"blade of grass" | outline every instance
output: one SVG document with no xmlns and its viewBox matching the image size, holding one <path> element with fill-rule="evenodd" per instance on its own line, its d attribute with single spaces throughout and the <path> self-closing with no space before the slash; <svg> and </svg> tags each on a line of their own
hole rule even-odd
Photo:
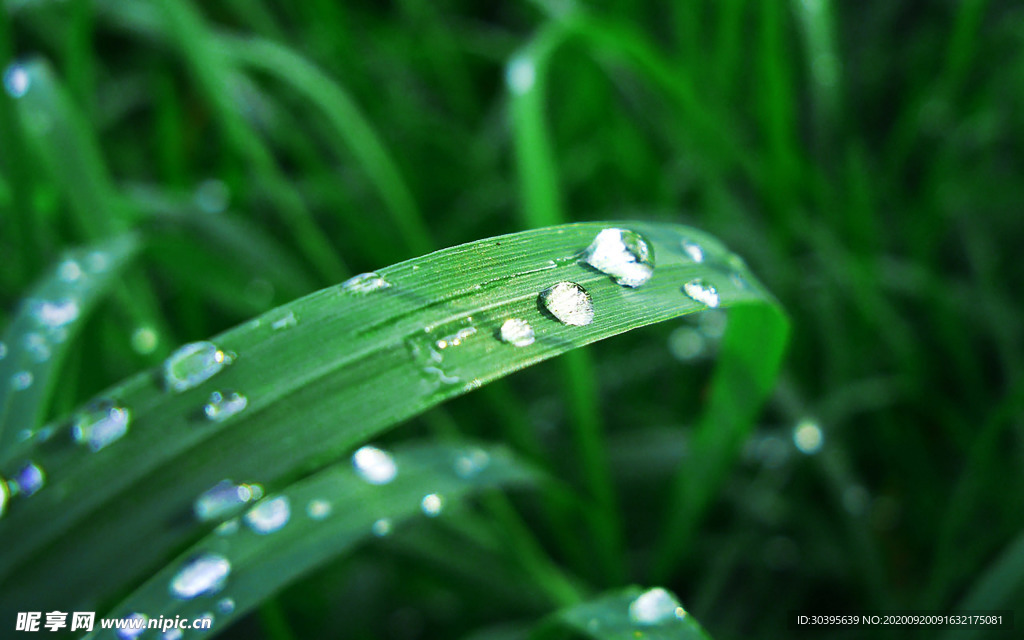
<svg viewBox="0 0 1024 640">
<path fill-rule="evenodd" d="M 323 290 L 214 338 L 218 347 L 235 354 L 231 365 L 208 382 L 178 394 L 168 393 L 156 372 L 143 373 L 102 394 L 131 410 L 132 426 L 127 436 L 92 454 L 68 442 L 66 425 L 59 424 L 52 440 L 24 453 L 47 473 L 47 486 L 0 518 L 0 602 L 5 611 L 18 605 L 70 608 L 121 590 L 204 529 L 188 516 L 193 498 L 225 477 L 265 484 L 271 491 L 334 460 L 338 455 L 431 406 L 517 370 L 611 335 L 706 308 L 680 292 L 681 284 L 698 277 L 718 288 L 722 306 L 738 311 L 727 331 L 760 336 L 773 345 L 779 337 L 764 335 L 776 325 L 745 326 L 758 315 L 741 311 L 775 304 L 744 266 L 730 262 L 728 251 L 710 236 L 678 225 L 631 223 L 624 225 L 644 235 L 659 260 L 655 276 L 640 289 L 627 289 L 576 261 L 578 254 L 607 224 L 585 223 L 518 233 L 451 248 L 381 270 L 380 274 L 391 286 L 362 294 L 349 288 Z M 586 288 L 595 303 L 596 322 L 582 327 L 564 325 L 538 311 L 538 293 L 566 279 Z M 223 423 L 204 419 L 203 406 L 213 390 L 237 390 L 249 398 L 246 409 Z M 519 349 L 496 339 L 501 324 L 513 315 L 528 320 L 535 329 L 536 343 Z M 732 373 L 756 357 L 725 350 L 722 366 Z M 680 247 L 682 237 L 701 243 L 707 259 L 695 264 Z M 57 585 L 48 578 L 56 570 L 67 577 Z M 288 327 L 275 323 L 288 315 L 296 320 Z M 730 376 L 717 376 L 724 385 L 734 383 Z M 126 545 L 140 550 L 125 556 Z"/>
</svg>

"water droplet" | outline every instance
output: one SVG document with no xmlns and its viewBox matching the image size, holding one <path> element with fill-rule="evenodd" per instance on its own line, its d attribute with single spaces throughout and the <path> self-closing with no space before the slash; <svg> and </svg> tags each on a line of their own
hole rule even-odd
<svg viewBox="0 0 1024 640">
<path fill-rule="evenodd" d="M 582 326 L 589 325 L 594 320 L 594 309 L 590 295 L 579 284 L 565 281 L 556 284 L 540 294 L 540 300 L 543 306 L 551 315 L 564 324 L 574 326 Z"/>
<path fill-rule="evenodd" d="M 737 289 L 748 289 L 750 286 L 748 282 L 744 277 L 744 276 L 737 272 L 730 275 L 730 280 Z"/>
<path fill-rule="evenodd" d="M 793 441 L 798 450 L 805 454 L 811 455 L 820 452 L 824 442 L 823 432 L 817 423 L 810 419 L 805 418 L 796 425 L 793 430 Z"/>
<path fill-rule="evenodd" d="M 585 262 L 595 269 L 612 277 L 620 285 L 633 288 L 641 286 L 652 277 L 654 268 L 653 254 L 648 244 L 641 235 L 633 231 L 615 228 L 607 228 L 598 233 L 593 241 L 584 253 L 583 258 Z"/>
<path fill-rule="evenodd" d="M 500 337 L 502 341 L 517 347 L 525 347 L 535 343 L 535 334 L 533 329 L 527 321 L 519 318 L 510 318 L 503 323 L 500 329 Z"/>
<path fill-rule="evenodd" d="M 717 290 L 714 286 L 707 284 L 701 279 L 694 279 L 684 284 L 683 291 L 692 299 L 709 307 L 717 307 L 720 301 L 719 295 Z"/>
<path fill-rule="evenodd" d="M 263 488 L 257 484 L 235 484 L 230 480 L 222 480 L 198 497 L 193 504 L 193 510 L 197 518 L 201 521 L 211 521 L 220 519 L 236 510 L 240 506 L 260 499 L 263 495 Z"/>
<path fill-rule="evenodd" d="M 432 494 L 425 495 L 421 502 L 421 509 L 426 516 L 430 517 L 436 517 L 443 511 L 443 499 L 439 494 Z"/>
<path fill-rule="evenodd" d="M 204 612 L 197 620 L 193 627 L 201 632 L 204 632 L 210 630 L 215 617 L 212 612 Z"/>
<path fill-rule="evenodd" d="M 6 480 L 0 477 L 0 517 L 2 517 L 5 511 L 7 502 L 10 496 L 10 491 L 7 484 Z"/>
<path fill-rule="evenodd" d="M 79 307 L 77 301 L 67 298 L 56 301 L 35 300 L 31 302 L 30 312 L 37 322 L 50 328 L 57 328 L 65 326 L 76 319 L 79 314 Z"/>
<path fill-rule="evenodd" d="M 164 364 L 164 381 L 167 388 L 175 392 L 181 392 L 192 388 L 204 382 L 219 372 L 230 360 L 224 352 L 211 342 L 202 341 L 186 344 L 170 355 Z"/>
<path fill-rule="evenodd" d="M 371 528 L 373 535 L 380 537 L 384 537 L 390 534 L 392 527 L 391 521 L 386 518 L 381 518 L 374 522 Z"/>
<path fill-rule="evenodd" d="M 34 332 L 29 332 L 23 338 L 23 345 L 25 349 L 34 361 L 38 363 L 46 362 L 51 357 L 51 349 L 45 338 L 41 334 Z"/>
<path fill-rule="evenodd" d="M 259 503 L 247 512 L 244 519 L 247 525 L 255 532 L 259 534 L 270 534 L 282 528 L 290 519 L 290 503 L 287 496 L 279 496 Z"/>
<path fill-rule="evenodd" d="M 18 64 L 12 64 L 6 70 L 3 77 L 3 83 L 5 88 L 9 95 L 15 98 L 21 98 L 26 94 L 30 86 L 30 77 L 25 68 Z"/>
<path fill-rule="evenodd" d="M 58 266 L 57 272 L 60 279 L 65 282 L 70 283 L 78 281 L 82 277 L 83 272 L 81 267 L 77 261 L 69 258 L 61 262 Z"/>
<path fill-rule="evenodd" d="M 131 345 L 134 351 L 141 355 L 147 355 L 155 351 L 159 341 L 159 337 L 156 331 L 152 327 L 146 326 L 135 328 L 131 338 Z"/>
<path fill-rule="evenodd" d="M 132 624 L 132 621 L 141 621 L 141 623 L 137 622 L 132 626 L 123 628 L 116 629 L 115 633 L 117 637 L 126 640 L 132 640 L 140 636 L 146 629 L 146 624 L 150 618 L 147 615 L 139 613 L 133 613 L 123 618 L 128 624 Z"/>
<path fill-rule="evenodd" d="M 24 390 L 30 387 L 33 382 L 33 373 L 26 371 L 21 371 L 12 375 L 10 383 L 13 389 L 17 391 Z"/>
<path fill-rule="evenodd" d="M 217 602 L 217 608 L 221 613 L 228 614 L 234 611 L 236 605 L 234 600 L 230 597 L 226 597 Z"/>
<path fill-rule="evenodd" d="M 456 332 L 450 335 L 444 336 L 436 341 L 435 345 L 438 350 L 443 350 L 447 348 L 460 346 L 465 340 L 477 332 L 476 328 L 471 326 L 460 329 Z"/>
<path fill-rule="evenodd" d="M 12 494 L 19 494 L 25 496 L 31 496 L 42 488 L 45 484 L 46 479 L 45 474 L 42 468 L 33 462 L 28 462 L 16 473 L 7 481 Z"/>
<path fill-rule="evenodd" d="M 704 252 L 701 246 L 698 244 L 689 240 L 683 240 L 681 244 L 681 248 L 692 261 L 696 263 L 700 263 L 704 262 L 705 256 Z"/>
<path fill-rule="evenodd" d="M 651 626 L 663 624 L 668 621 L 685 617 L 686 613 L 674 596 L 664 589 L 659 587 L 650 589 L 636 598 L 629 606 L 629 615 L 633 623 L 644 626 Z"/>
<path fill-rule="evenodd" d="M 98 451 L 118 440 L 126 434 L 129 427 L 131 414 L 129 409 L 118 405 L 108 400 L 104 400 L 91 405 L 75 416 L 72 426 L 72 436 L 75 442 L 88 445 L 93 452 Z"/>
<path fill-rule="evenodd" d="M 208 179 L 201 182 L 196 188 L 194 196 L 194 200 L 199 209 L 206 213 L 218 213 L 222 212 L 227 208 L 230 197 L 230 190 L 223 181 L 215 179 Z"/>
<path fill-rule="evenodd" d="M 289 310 L 287 314 L 280 318 L 272 322 L 272 330 L 280 330 L 289 328 L 297 325 L 297 319 L 293 310 Z"/>
<path fill-rule="evenodd" d="M 184 565 L 172 579 L 169 586 L 171 595 L 182 600 L 190 600 L 202 595 L 208 595 L 218 592 L 223 588 L 231 570 L 231 563 L 227 558 L 221 555 L 207 552 L 194 557 Z"/>
<path fill-rule="evenodd" d="M 163 633 L 160 637 L 160 640 L 181 640 L 183 636 L 182 630 L 178 628 L 173 628 Z"/>
<path fill-rule="evenodd" d="M 488 453 L 479 447 L 473 447 L 460 453 L 456 458 L 454 466 L 455 473 L 460 477 L 464 479 L 469 479 L 474 477 L 486 468 L 490 462 L 490 457 Z"/>
<path fill-rule="evenodd" d="M 204 413 L 208 419 L 217 422 L 222 422 L 244 410 L 247 405 L 247 398 L 242 394 L 232 391 L 214 391 L 211 395 L 208 402 L 204 407 Z"/>
<path fill-rule="evenodd" d="M 342 292 L 351 294 L 364 295 L 369 293 L 387 288 L 391 286 L 385 279 L 375 272 L 369 272 L 357 275 L 347 280 L 340 285 Z"/>
<path fill-rule="evenodd" d="M 220 536 L 225 536 L 232 535 L 238 531 L 239 527 L 239 521 L 236 517 L 226 521 L 217 526 L 214 530 L 215 533 Z"/>
<path fill-rule="evenodd" d="M 329 516 L 332 510 L 332 506 L 329 501 L 321 499 L 312 499 L 307 505 L 306 511 L 308 516 L 312 519 L 317 520 L 322 520 Z"/>
<path fill-rule="evenodd" d="M 521 95 L 526 93 L 532 89 L 536 80 L 536 71 L 534 63 L 529 57 L 520 55 L 513 58 L 508 64 L 506 70 L 506 83 L 511 92 L 517 95 Z"/>
<path fill-rule="evenodd" d="M 368 482 L 375 485 L 387 484 L 395 478 L 397 473 L 397 466 L 391 454 L 372 446 L 363 446 L 352 455 L 352 463 L 359 475 Z"/>
</svg>

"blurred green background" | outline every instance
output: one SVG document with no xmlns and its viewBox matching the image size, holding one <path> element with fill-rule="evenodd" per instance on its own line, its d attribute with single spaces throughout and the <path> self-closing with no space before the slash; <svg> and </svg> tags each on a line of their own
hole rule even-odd
<svg viewBox="0 0 1024 640">
<path fill-rule="evenodd" d="M 482 2 L 439 0 L 261 2 L 254 0 L 5 0 L 0 15 L 0 60 L 6 70 L 0 115 L 0 324 L 7 326 L 25 289 L 66 249 L 135 228 L 147 245 L 127 284 L 136 295 L 113 299 L 91 320 L 66 363 L 50 414 L 57 418 L 120 378 L 161 361 L 176 345 L 208 336 L 350 275 L 459 243 L 550 223 L 518 181 L 525 172 L 556 184 L 570 220 L 641 219 L 688 223 L 716 235 L 746 259 L 791 316 L 794 328 L 784 375 L 745 452 L 678 569 L 666 576 L 650 563 L 654 505 L 664 504 L 666 476 L 685 459 L 686 429 L 710 369 L 722 320 L 714 315 L 616 338 L 591 348 L 628 553 L 622 577 L 592 576 L 597 585 L 662 580 L 716 638 L 782 638 L 790 611 L 1009 608 L 1024 602 L 1024 350 L 1021 307 L 1024 274 L 1016 248 L 1024 239 L 1024 5 L 1011 1 L 745 0 Z M 224 637 L 451 638 L 545 614 L 543 602 L 488 578 L 428 563 L 397 541 L 374 545 L 296 585 Z M 562 459 L 573 476 L 558 369 L 549 363 L 515 375 L 505 390 L 523 405 L 553 460 Z M 492 407 L 475 392 L 447 406 L 462 432 L 494 440 Z M 543 123 L 515 105 L 524 86 L 543 103 Z M 397 439 L 426 431 L 419 421 L 398 429 Z"/>
</svg>

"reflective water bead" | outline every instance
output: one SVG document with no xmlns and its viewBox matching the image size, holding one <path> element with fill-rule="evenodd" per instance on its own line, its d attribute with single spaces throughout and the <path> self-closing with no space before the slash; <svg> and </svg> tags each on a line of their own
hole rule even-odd
<svg viewBox="0 0 1024 640">
<path fill-rule="evenodd" d="M 261 486 L 257 484 L 235 484 L 230 480 L 222 480 L 199 496 L 193 504 L 193 510 L 197 518 L 201 521 L 208 521 L 217 520 L 233 512 L 242 505 L 260 499 L 264 493 Z"/>
<path fill-rule="evenodd" d="M 2 517 L 5 511 L 7 502 L 10 495 L 10 491 L 7 484 L 6 480 L 0 476 L 0 517 Z"/>
<path fill-rule="evenodd" d="M 181 600 L 190 600 L 201 595 L 207 595 L 218 592 L 222 589 L 231 570 L 231 563 L 227 558 L 219 554 L 207 552 L 194 557 L 184 565 L 172 579 L 169 586 L 171 595 Z"/>
<path fill-rule="evenodd" d="M 244 410 L 247 405 L 247 398 L 242 394 L 232 391 L 213 391 L 208 401 L 204 408 L 204 413 L 208 419 L 217 422 L 222 422 Z"/>
<path fill-rule="evenodd" d="M 591 324 L 594 318 L 594 309 L 590 295 L 578 284 L 571 282 L 563 281 L 554 285 L 540 294 L 540 300 L 543 306 L 551 315 L 564 324 L 574 326 L 583 326 Z"/>
<path fill-rule="evenodd" d="M 683 240 L 681 244 L 682 249 L 693 262 L 702 263 L 705 258 L 704 252 L 701 246 L 696 243 L 689 240 Z"/>
<path fill-rule="evenodd" d="M 654 268 L 653 253 L 644 238 L 639 234 L 633 231 L 615 228 L 608 228 L 599 232 L 584 254 L 584 261 L 595 269 L 610 276 L 620 285 L 634 288 L 643 285 L 652 277 Z"/>
<path fill-rule="evenodd" d="M 80 310 L 77 302 L 69 297 L 56 301 L 36 300 L 31 302 L 30 312 L 37 322 L 51 328 L 58 328 L 73 322 L 79 315 Z"/>
<path fill-rule="evenodd" d="M 15 98 L 23 97 L 27 92 L 30 86 L 30 77 L 26 69 L 22 66 L 18 64 L 11 64 L 5 71 L 3 78 L 3 83 L 6 90 L 9 95 Z"/>
<path fill-rule="evenodd" d="M 217 607 L 220 612 L 225 614 L 233 612 L 235 608 L 235 601 L 229 597 L 225 597 L 218 601 Z"/>
<path fill-rule="evenodd" d="M 340 285 L 342 291 L 346 293 L 362 295 L 387 288 L 391 286 L 385 279 L 375 272 L 367 272 L 355 276 L 347 280 Z"/>
<path fill-rule="evenodd" d="M 287 496 L 279 496 L 259 503 L 247 512 L 244 518 L 247 525 L 255 532 L 262 535 L 273 533 L 286 525 L 290 517 L 290 502 Z"/>
<path fill-rule="evenodd" d="M 796 425 L 793 430 L 793 441 L 798 450 L 805 454 L 812 455 L 818 453 L 822 448 L 824 441 L 823 432 L 817 423 L 811 419 L 805 418 Z"/>
<path fill-rule="evenodd" d="M 280 330 L 292 327 L 297 325 L 297 319 L 293 310 L 289 310 L 287 314 L 280 318 L 272 322 L 271 326 L 273 330 Z"/>
<path fill-rule="evenodd" d="M 439 494 L 431 494 L 425 495 L 421 502 L 421 509 L 426 516 L 430 517 L 436 517 L 442 512 L 443 506 L 443 499 Z"/>
<path fill-rule="evenodd" d="M 131 411 L 110 401 L 101 401 L 92 405 L 76 415 L 72 425 L 72 437 L 78 444 L 87 444 L 93 452 L 98 451 L 118 440 L 126 434 L 129 428 L 131 415 Z"/>
<path fill-rule="evenodd" d="M 387 452 L 372 446 L 363 446 L 352 455 L 352 463 L 358 474 L 369 483 L 376 485 L 388 484 L 397 476 L 397 466 L 391 454 Z"/>
<path fill-rule="evenodd" d="M 536 77 L 536 70 L 533 62 L 528 56 L 516 56 L 507 64 L 505 77 L 507 86 L 513 94 L 521 95 L 526 93 L 532 89 L 535 83 Z"/>
<path fill-rule="evenodd" d="M 11 376 L 10 383 L 13 389 L 19 391 L 27 389 L 32 385 L 34 377 L 32 373 L 28 371 L 20 371 Z"/>
<path fill-rule="evenodd" d="M 170 355 L 164 364 L 164 381 L 167 388 L 175 392 L 181 392 L 199 385 L 218 373 L 230 360 L 225 353 L 212 343 L 207 341 L 188 343 Z"/>
<path fill-rule="evenodd" d="M 132 334 L 131 339 L 131 345 L 134 351 L 141 355 L 146 355 L 155 351 L 159 341 L 159 337 L 156 331 L 151 327 L 147 326 L 143 326 L 135 329 Z"/>
<path fill-rule="evenodd" d="M 684 284 L 683 291 L 692 299 L 709 307 L 713 308 L 719 306 L 720 298 L 717 290 L 713 285 L 707 284 L 701 279 L 694 279 Z"/>
<path fill-rule="evenodd" d="M 312 519 L 317 520 L 322 520 L 329 516 L 332 510 L 332 506 L 329 501 L 321 499 L 312 499 L 307 505 L 306 511 L 308 516 Z"/>
<path fill-rule="evenodd" d="M 533 329 L 527 321 L 519 318 L 510 318 L 501 325 L 500 332 L 500 337 L 502 341 L 517 347 L 525 347 L 535 343 L 535 334 Z"/>
<path fill-rule="evenodd" d="M 639 596 L 630 604 L 629 609 L 630 619 L 637 625 L 650 626 L 662 624 L 668 621 L 685 617 L 686 613 L 677 600 L 665 589 L 659 587 L 650 589 Z"/>
<path fill-rule="evenodd" d="M 82 268 L 76 260 L 70 258 L 61 262 L 58 268 L 58 276 L 62 281 L 70 283 L 79 280 L 83 274 Z"/>
<path fill-rule="evenodd" d="M 474 477 L 486 468 L 490 462 L 490 455 L 484 450 L 478 447 L 474 447 L 460 453 L 455 460 L 454 467 L 455 472 L 460 478 L 467 479 Z"/>
<path fill-rule="evenodd" d="M 392 527 L 391 521 L 386 518 L 381 518 L 374 522 L 371 528 L 371 532 L 378 537 L 384 537 L 390 534 Z"/>
<path fill-rule="evenodd" d="M 23 347 L 35 362 L 40 363 L 46 362 L 51 357 L 51 347 L 41 333 L 29 332 L 23 338 Z"/>
<path fill-rule="evenodd" d="M 139 613 L 133 613 L 122 619 L 127 623 L 121 628 L 116 629 L 115 633 L 117 637 L 126 640 L 131 640 L 140 636 L 145 631 L 149 618 L 147 615 Z"/>
<path fill-rule="evenodd" d="M 44 470 L 34 462 L 29 462 L 24 465 L 9 479 L 8 483 L 12 493 L 28 496 L 32 495 L 41 489 L 45 484 L 46 479 Z"/>
</svg>

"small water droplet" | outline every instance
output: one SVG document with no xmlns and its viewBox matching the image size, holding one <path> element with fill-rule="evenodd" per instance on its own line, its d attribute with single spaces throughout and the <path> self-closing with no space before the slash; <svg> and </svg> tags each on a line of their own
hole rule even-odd
<svg viewBox="0 0 1024 640">
<path fill-rule="evenodd" d="M 426 516 L 430 517 L 437 517 L 443 510 L 443 497 L 434 493 L 425 495 L 421 502 L 421 509 Z"/>
<path fill-rule="evenodd" d="M 465 327 L 452 334 L 439 339 L 435 343 L 437 350 L 443 350 L 447 348 L 460 346 L 465 340 L 476 333 L 476 327 Z"/>
<path fill-rule="evenodd" d="M 194 196 L 194 200 L 199 209 L 205 213 L 221 213 L 227 208 L 230 197 L 230 191 L 227 185 L 223 181 L 216 179 L 208 179 L 201 182 L 196 188 Z"/>
<path fill-rule="evenodd" d="M 237 392 L 231 391 L 216 391 L 211 394 L 208 402 L 204 407 L 204 413 L 209 420 L 216 422 L 222 422 L 244 410 L 247 405 L 247 398 L 243 395 Z"/>
<path fill-rule="evenodd" d="M 21 98 L 27 93 L 30 87 L 30 76 L 24 67 L 18 64 L 13 64 L 7 67 L 3 77 L 3 83 L 6 90 L 9 95 L 15 98 Z"/>
<path fill-rule="evenodd" d="M 156 331 L 151 327 L 147 326 L 143 326 L 135 329 L 131 337 L 131 345 L 134 351 L 141 355 L 147 355 L 155 351 L 159 341 L 159 337 Z"/>
<path fill-rule="evenodd" d="M 519 318 L 510 318 L 501 325 L 500 332 L 500 340 L 516 347 L 525 347 L 535 343 L 535 332 L 528 322 Z"/>
<path fill-rule="evenodd" d="M 347 280 L 340 285 L 342 292 L 352 294 L 361 295 L 365 295 L 372 292 L 388 288 L 391 286 L 385 279 L 375 272 L 370 272 L 357 275 Z"/>
<path fill-rule="evenodd" d="M 33 360 L 38 363 L 46 362 L 51 357 L 51 349 L 43 335 L 35 332 L 29 332 L 23 338 L 23 346 Z"/>
<path fill-rule="evenodd" d="M 521 55 L 513 58 L 508 64 L 506 70 L 506 82 L 508 87 L 513 94 L 520 95 L 527 93 L 533 88 L 536 80 L 536 69 L 532 60 L 526 56 Z"/>
<path fill-rule="evenodd" d="M 631 621 L 637 625 L 648 626 L 659 625 L 685 616 L 685 612 L 678 601 L 665 589 L 659 587 L 650 589 L 636 598 L 629 606 L 629 613 Z M 681 610 L 683 615 L 678 615 Z"/>
<path fill-rule="evenodd" d="M 74 321 L 79 315 L 79 305 L 74 299 L 65 298 L 57 301 L 35 300 L 30 303 L 30 312 L 37 322 L 52 329 L 62 327 Z"/>
<path fill-rule="evenodd" d="M 170 355 L 164 364 L 164 381 L 167 388 L 175 392 L 181 392 L 195 387 L 204 382 L 219 372 L 230 360 L 224 352 L 211 342 L 202 341 L 186 344 Z"/>
<path fill-rule="evenodd" d="M 594 309 L 590 295 L 578 284 L 571 282 L 563 281 L 540 293 L 540 301 L 545 309 L 558 320 L 564 324 L 572 326 L 585 326 L 593 322 L 594 316 Z"/>
<path fill-rule="evenodd" d="M 78 444 L 87 444 L 92 451 L 96 452 L 118 440 L 126 434 L 129 428 L 131 413 L 129 409 L 118 405 L 108 400 L 103 400 L 91 405 L 75 416 L 72 426 L 72 437 Z"/>
<path fill-rule="evenodd" d="M 218 601 L 217 608 L 221 613 L 228 614 L 234 611 L 236 605 L 234 600 L 229 597 L 225 597 Z"/>
<path fill-rule="evenodd" d="M 373 535 L 380 537 L 384 537 L 390 534 L 392 527 L 390 519 L 382 518 L 374 522 L 371 528 Z"/>
<path fill-rule="evenodd" d="M 464 479 L 469 479 L 474 477 L 486 468 L 490 462 L 490 456 L 486 451 L 478 447 L 472 447 L 460 453 L 456 458 L 454 466 L 455 473 L 460 477 Z"/>
<path fill-rule="evenodd" d="M 698 263 L 704 262 L 705 256 L 703 249 L 699 244 L 689 240 L 683 240 L 681 243 L 681 247 L 684 252 L 693 262 Z"/>
<path fill-rule="evenodd" d="M 648 244 L 641 235 L 633 231 L 615 228 L 609 228 L 601 230 L 584 253 L 583 258 L 586 263 L 597 270 L 610 276 L 620 285 L 633 288 L 643 285 L 652 277 L 654 269 L 654 256 Z"/>
<path fill-rule="evenodd" d="M 817 423 L 811 419 L 805 418 L 796 425 L 793 430 L 793 441 L 798 450 L 805 454 L 810 455 L 818 453 L 822 448 L 824 441 L 823 432 Z"/>
<path fill-rule="evenodd" d="M 225 479 L 219 482 L 196 499 L 193 505 L 193 510 L 197 518 L 201 521 L 211 521 L 220 519 L 233 512 L 239 507 L 247 503 L 259 500 L 263 494 L 263 488 L 257 484 L 235 484 L 230 480 Z"/>
<path fill-rule="evenodd" d="M 172 628 L 165 632 L 160 636 L 160 640 L 181 640 L 183 637 L 183 633 L 181 629 L 177 628 Z"/>
<path fill-rule="evenodd" d="M 29 462 L 24 465 L 7 481 L 12 494 L 19 494 L 25 496 L 30 496 L 39 491 L 45 484 L 46 479 L 44 470 L 34 462 Z"/>
<path fill-rule="evenodd" d="M 233 518 L 223 522 L 214 529 L 215 533 L 220 536 L 227 536 L 232 535 L 238 531 L 239 527 L 239 522 L 238 518 Z"/>
<path fill-rule="evenodd" d="M 220 591 L 224 586 L 231 570 L 231 563 L 227 558 L 219 554 L 207 552 L 194 557 L 185 564 L 172 579 L 169 586 L 171 595 L 182 600 L 190 600 L 202 595 L 208 595 Z"/>
<path fill-rule="evenodd" d="M 147 623 L 149 618 L 146 614 L 136 613 L 132 613 L 124 618 L 127 624 L 125 627 L 114 630 L 117 637 L 123 640 L 132 640 L 138 637 L 145 632 Z M 140 622 L 133 622 L 134 621 L 142 621 Z"/>
<path fill-rule="evenodd" d="M 358 474 L 369 483 L 376 485 L 388 484 L 397 476 L 397 466 L 391 454 L 387 452 L 372 446 L 363 446 L 352 455 L 352 463 Z"/>
<path fill-rule="evenodd" d="M 255 532 L 259 534 L 270 534 L 280 529 L 288 523 L 290 516 L 290 502 L 287 496 L 279 496 L 259 503 L 247 512 L 244 519 L 247 525 Z"/>
<path fill-rule="evenodd" d="M 742 290 L 747 289 L 750 287 L 749 283 L 744 276 L 737 272 L 730 275 L 730 280 L 736 288 Z"/>
<path fill-rule="evenodd" d="M 332 506 L 329 501 L 321 499 L 312 499 L 307 505 L 306 511 L 308 516 L 312 519 L 317 520 L 322 520 L 329 516 L 332 510 Z"/>
<path fill-rule="evenodd" d="M 692 299 L 709 307 L 713 308 L 719 306 L 720 298 L 717 290 L 713 285 L 707 284 L 701 279 L 694 279 L 684 284 L 683 291 Z"/>
<path fill-rule="evenodd" d="M 289 310 L 287 314 L 280 318 L 272 322 L 271 326 L 273 330 L 281 330 L 296 326 L 297 324 L 297 319 L 293 310 Z"/>
<path fill-rule="evenodd" d="M 17 391 L 28 389 L 33 384 L 33 373 L 26 371 L 21 371 L 13 374 L 10 381 L 13 389 Z"/>
</svg>

